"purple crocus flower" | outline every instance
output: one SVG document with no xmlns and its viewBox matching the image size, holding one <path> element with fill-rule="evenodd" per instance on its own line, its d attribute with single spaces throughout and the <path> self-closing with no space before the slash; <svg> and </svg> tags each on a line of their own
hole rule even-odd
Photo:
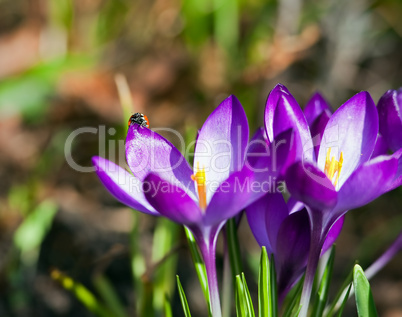
<svg viewBox="0 0 402 317">
<path fill-rule="evenodd" d="M 379 116 L 379 130 L 388 146 L 393 152 L 395 152 L 402 148 L 402 88 L 396 90 L 388 90 L 379 100 L 377 108 Z"/>
<path fill-rule="evenodd" d="M 296 204 L 294 200 L 289 200 L 287 205 L 281 193 L 268 193 L 245 209 L 249 225 L 256 239 L 260 246 L 265 246 L 269 255 L 274 254 L 276 264 L 278 283 L 278 294 L 279 302 L 281 303 L 290 289 L 295 285 L 302 275 L 307 265 L 311 237 L 309 216 L 307 210 L 301 204 Z M 325 241 L 321 254 L 323 254 L 330 248 L 337 238 L 341 231 L 344 219 L 342 216 L 331 229 Z"/>
<path fill-rule="evenodd" d="M 395 181 L 398 176 L 398 161 L 401 153 L 396 153 L 392 156 L 380 156 L 370 161 L 376 143 L 378 132 L 378 117 L 376 108 L 369 94 L 365 92 L 360 93 L 351 98 L 332 115 L 324 126 L 320 144 L 316 155 L 311 150 L 313 146 L 310 129 L 306 119 L 294 99 L 286 88 L 282 85 L 277 85 L 268 97 L 265 121 L 268 136 L 275 135 L 275 131 L 280 131 L 283 126 L 287 127 L 292 126 L 299 141 L 298 149 L 302 149 L 303 153 L 298 155 L 301 159 L 288 168 L 285 178 L 287 187 L 293 198 L 304 203 L 310 216 L 311 234 L 311 244 L 305 282 L 303 291 L 301 316 L 306 316 L 314 276 L 321 250 L 329 231 L 333 224 L 349 210 L 366 204 L 397 185 Z"/>
<path fill-rule="evenodd" d="M 226 220 L 234 216 L 251 203 L 263 195 L 263 190 L 248 187 L 260 177 L 261 181 L 267 175 L 263 172 L 254 173 L 249 164 L 245 164 L 249 133 L 248 122 L 243 108 L 235 96 L 230 96 L 222 102 L 208 118 L 199 132 L 195 147 L 194 160 L 194 170 L 190 167 L 180 152 L 168 141 L 160 135 L 147 128 L 134 123 L 130 126 L 126 140 L 126 157 L 128 165 L 134 176 L 109 161 L 99 157 L 93 157 L 93 163 L 97 168 L 97 174 L 107 189 L 121 202 L 142 212 L 153 215 L 161 215 L 188 227 L 194 235 L 206 265 L 210 295 L 211 309 L 213 316 L 221 316 L 215 261 L 215 251 L 217 236 Z M 257 166 L 260 159 L 252 158 Z M 289 132 L 283 137 L 290 137 Z M 270 160 L 266 156 L 262 160 Z"/>
</svg>

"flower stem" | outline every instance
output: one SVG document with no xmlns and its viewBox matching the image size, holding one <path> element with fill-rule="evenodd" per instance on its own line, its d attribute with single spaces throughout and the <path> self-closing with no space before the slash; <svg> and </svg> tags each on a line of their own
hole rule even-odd
<svg viewBox="0 0 402 317">
<path fill-rule="evenodd" d="M 303 288 L 300 302 L 301 308 L 299 315 L 299 317 L 305 317 L 307 316 L 311 294 L 315 276 L 318 265 L 319 260 L 322 246 L 323 243 L 321 237 L 322 237 L 321 232 L 322 226 L 313 219 L 312 222 L 312 229 L 311 236 L 310 249 L 305 276 Z"/>
<path fill-rule="evenodd" d="M 197 241 L 199 247 L 204 261 L 207 275 L 209 292 L 211 311 L 213 317 L 222 317 L 219 293 L 218 280 L 216 268 L 216 247 L 217 233 L 214 233 L 205 239 L 202 239 L 202 241 Z M 197 240 L 198 235 L 195 235 L 196 239 Z"/>
</svg>

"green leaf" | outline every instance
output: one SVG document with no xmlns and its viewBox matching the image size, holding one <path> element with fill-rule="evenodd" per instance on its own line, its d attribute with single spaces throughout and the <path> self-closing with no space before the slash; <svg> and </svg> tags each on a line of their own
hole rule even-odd
<svg viewBox="0 0 402 317">
<path fill-rule="evenodd" d="M 316 297 L 314 304 L 313 310 L 311 316 L 318 317 L 322 317 L 324 310 L 328 297 L 328 293 L 332 274 L 335 256 L 335 246 L 332 246 L 330 255 L 327 262 L 321 281 Z"/>
<path fill-rule="evenodd" d="M 343 311 L 348 299 L 349 299 L 349 295 L 352 287 L 352 283 L 350 283 L 350 284 L 345 295 L 340 308 L 339 310 L 338 317 L 341 317 L 343 313 Z"/>
<path fill-rule="evenodd" d="M 304 280 L 304 276 L 292 289 L 289 293 L 286 299 L 284 307 L 285 307 L 285 310 L 283 314 L 283 317 L 288 317 L 292 316 L 292 312 L 293 312 L 296 306 L 300 301 L 302 290 Z M 301 306 L 299 306 L 297 312 L 301 309 Z"/>
<path fill-rule="evenodd" d="M 178 275 L 176 275 L 177 283 L 179 294 L 180 299 L 183 309 L 185 316 L 186 317 L 191 317 L 191 315 L 187 301 L 185 294 L 183 289 Z"/>
<path fill-rule="evenodd" d="M 236 277 L 236 312 L 238 317 L 248 317 L 248 309 L 247 305 L 245 292 L 243 283 L 239 274 Z"/>
<path fill-rule="evenodd" d="M 227 239 L 227 246 L 228 248 L 231 267 L 233 278 L 243 272 L 241 257 L 239 242 L 237 234 L 237 227 L 235 218 L 232 218 L 227 221 L 226 227 Z"/>
<path fill-rule="evenodd" d="M 270 311 L 271 315 L 270 316 L 274 317 L 278 316 L 278 312 L 277 287 L 277 281 L 275 263 L 275 259 L 273 253 L 269 264 L 270 268 L 269 287 L 269 297 Z"/>
<path fill-rule="evenodd" d="M 208 305 L 210 307 L 209 298 L 208 283 L 205 265 L 203 261 L 199 251 L 193 235 L 190 230 L 186 227 L 184 227 L 184 228 L 189 245 L 191 254 L 196 272 L 203 291 L 204 296 Z"/>
<path fill-rule="evenodd" d="M 255 317 L 255 314 L 253 305 L 251 297 L 245 277 L 243 272 L 241 275 L 241 276 L 244 289 L 244 294 L 247 306 L 248 313 L 248 317 L 249 316 Z"/>
<path fill-rule="evenodd" d="M 269 301 L 269 280 L 270 276 L 269 261 L 268 255 L 265 246 L 263 246 L 261 252 L 259 272 L 258 285 L 258 311 L 260 317 L 268 317 L 270 312 Z"/>
<path fill-rule="evenodd" d="M 353 270 L 351 270 L 348 275 L 345 279 L 343 283 L 335 297 L 335 298 L 327 311 L 326 315 L 327 317 L 331 317 L 335 315 L 335 314 L 339 309 L 341 305 L 341 298 L 344 298 L 344 295 L 352 282 L 353 278 Z"/>
<path fill-rule="evenodd" d="M 236 276 L 236 310 L 237 316 L 246 317 L 255 317 L 255 314 L 253 305 L 251 297 L 246 281 L 244 274 L 242 272 L 241 276 L 239 275 Z"/>
<path fill-rule="evenodd" d="M 353 284 L 355 291 L 355 296 L 357 309 L 359 317 L 371 317 L 378 316 L 371 291 L 371 288 L 362 268 L 356 264 L 354 268 L 353 280 Z"/>
</svg>

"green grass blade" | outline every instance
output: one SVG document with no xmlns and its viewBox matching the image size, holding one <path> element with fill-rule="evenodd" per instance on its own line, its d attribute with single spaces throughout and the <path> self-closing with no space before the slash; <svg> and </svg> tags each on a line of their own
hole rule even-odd
<svg viewBox="0 0 402 317">
<path fill-rule="evenodd" d="M 60 283 L 63 288 L 69 291 L 91 312 L 97 316 L 101 317 L 105 317 L 112 316 L 111 312 L 99 302 L 95 296 L 84 286 L 82 284 L 75 281 L 70 277 L 64 274 L 57 270 L 52 270 L 51 275 L 52 279 Z"/>
<path fill-rule="evenodd" d="M 353 284 L 355 291 L 355 296 L 357 309 L 359 317 L 374 317 L 378 316 L 374 302 L 371 290 L 370 285 L 365 275 L 363 270 L 360 266 L 356 264 L 354 268 L 353 279 Z"/>
<path fill-rule="evenodd" d="M 259 272 L 258 285 L 258 313 L 260 317 L 268 317 L 269 315 L 269 275 L 270 277 L 269 260 L 268 255 L 265 247 L 263 245 L 261 252 Z"/>
<path fill-rule="evenodd" d="M 183 309 L 185 317 L 191 317 L 191 315 L 187 300 L 178 275 L 176 275 L 177 283 L 179 294 L 180 299 Z"/>
<path fill-rule="evenodd" d="M 248 310 L 246 300 L 246 295 L 243 293 L 245 292 L 243 283 L 239 274 L 236 277 L 236 312 L 238 317 L 248 317 L 248 313 L 247 315 Z"/>
<path fill-rule="evenodd" d="M 275 263 L 275 259 L 273 253 L 269 264 L 270 269 L 269 272 L 269 294 L 270 312 L 272 317 L 277 317 L 278 315 L 278 308 L 277 287 L 277 281 Z"/>
<path fill-rule="evenodd" d="M 344 298 L 344 295 L 349 287 L 353 280 L 353 270 L 351 270 L 348 275 L 345 279 L 340 289 L 336 295 L 335 298 L 325 314 L 326 317 L 330 317 L 334 316 L 339 309 L 341 304 L 341 298 Z"/>
<path fill-rule="evenodd" d="M 209 295 L 207 277 L 205 265 L 203 261 L 199 251 L 193 235 L 189 229 L 185 227 L 184 228 L 185 232 L 189 245 L 191 254 L 198 278 L 205 298 L 209 306 Z"/>
<path fill-rule="evenodd" d="M 226 224 L 227 244 L 228 248 L 231 267 L 232 272 L 233 276 L 233 280 L 235 277 L 243 272 L 241 257 L 239 242 L 237 234 L 237 227 L 235 218 L 230 218 Z"/>
<path fill-rule="evenodd" d="M 338 317 L 341 317 L 343 313 L 343 311 L 348 299 L 349 299 L 349 295 L 352 287 L 352 283 L 351 282 L 348 288 L 346 293 L 342 302 L 342 304 L 339 310 Z"/>
<path fill-rule="evenodd" d="M 244 289 L 244 294 L 246 301 L 248 312 L 248 316 L 256 317 L 255 316 L 255 314 L 253 305 L 251 297 L 247 283 L 243 272 L 241 275 L 241 276 Z"/>
<path fill-rule="evenodd" d="M 292 316 L 292 312 L 293 312 L 296 306 L 300 301 L 301 294 L 303 285 L 304 277 L 293 287 L 293 288 L 288 295 L 288 297 L 286 301 L 285 310 L 283 314 L 283 317 L 288 317 Z M 297 309 L 300 310 L 301 306 Z"/>
<path fill-rule="evenodd" d="M 311 316 L 314 317 L 321 317 L 323 314 L 328 297 L 329 288 L 332 275 L 333 268 L 335 256 L 335 248 L 333 245 L 330 252 L 331 252 L 327 262 L 319 287 L 314 304 L 313 310 Z"/>
</svg>

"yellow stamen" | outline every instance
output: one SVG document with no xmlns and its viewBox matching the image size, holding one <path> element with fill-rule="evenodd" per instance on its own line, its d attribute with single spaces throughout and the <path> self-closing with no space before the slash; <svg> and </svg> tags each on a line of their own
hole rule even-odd
<svg viewBox="0 0 402 317">
<path fill-rule="evenodd" d="M 327 152 L 325 164 L 324 168 L 324 172 L 331 181 L 332 181 L 336 173 L 336 177 L 334 182 L 334 186 L 336 186 L 339 180 L 340 175 L 343 163 L 343 152 L 341 152 L 340 156 L 339 161 L 336 161 L 334 155 L 330 160 L 331 154 L 331 148 L 329 148 Z"/>
<path fill-rule="evenodd" d="M 196 173 L 191 176 L 191 179 L 197 184 L 197 188 L 199 199 L 199 205 L 202 210 L 205 210 L 207 205 L 206 196 L 206 183 L 205 168 L 200 169 L 199 166 L 199 162 L 197 162 L 197 169 Z"/>
</svg>

